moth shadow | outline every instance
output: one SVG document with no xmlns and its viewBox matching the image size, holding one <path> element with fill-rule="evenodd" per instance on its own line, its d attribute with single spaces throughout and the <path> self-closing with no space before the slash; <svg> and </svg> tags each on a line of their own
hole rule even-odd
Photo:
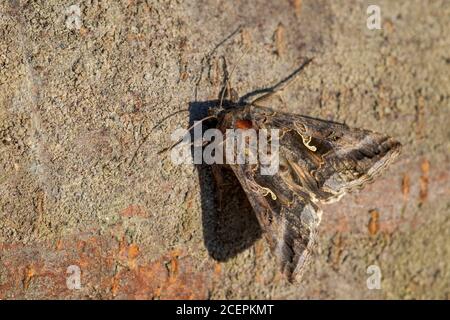
<svg viewBox="0 0 450 320">
<path fill-rule="evenodd" d="M 204 164 L 197 164 L 196 169 L 198 173 L 201 195 L 202 223 L 205 247 L 206 247 L 210 256 L 218 261 L 226 261 L 253 245 L 255 241 L 261 238 L 262 232 L 254 212 L 242 187 L 231 169 L 221 168 L 221 174 L 223 179 L 223 183 L 220 187 L 216 185 L 211 166 Z M 200 120 L 208 115 L 208 109 L 213 108 L 218 105 L 218 100 L 213 100 L 202 102 L 191 102 L 189 105 L 189 126 L 193 126 L 194 122 Z M 213 122 L 209 125 L 203 124 L 203 131 L 214 126 Z M 219 209 L 219 193 L 221 193 L 221 202 L 222 206 Z M 191 141 L 194 141 L 193 133 L 191 129 Z"/>
</svg>

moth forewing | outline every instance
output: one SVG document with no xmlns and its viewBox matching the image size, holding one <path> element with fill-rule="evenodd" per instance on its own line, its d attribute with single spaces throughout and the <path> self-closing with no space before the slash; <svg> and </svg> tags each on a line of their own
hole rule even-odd
<svg viewBox="0 0 450 320">
<path fill-rule="evenodd" d="M 261 174 L 262 175 L 274 175 L 278 172 L 280 163 L 279 156 L 279 129 L 270 129 L 270 136 L 267 129 L 259 129 L 259 139 L 258 152 Z"/>
</svg>

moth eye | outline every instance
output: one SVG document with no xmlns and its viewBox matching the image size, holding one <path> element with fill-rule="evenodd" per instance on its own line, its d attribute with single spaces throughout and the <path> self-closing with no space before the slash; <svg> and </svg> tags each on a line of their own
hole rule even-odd
<svg viewBox="0 0 450 320">
<path fill-rule="evenodd" d="M 286 172 L 288 171 L 288 167 L 286 165 L 282 164 L 281 165 L 280 163 L 279 168 L 281 172 Z"/>
</svg>

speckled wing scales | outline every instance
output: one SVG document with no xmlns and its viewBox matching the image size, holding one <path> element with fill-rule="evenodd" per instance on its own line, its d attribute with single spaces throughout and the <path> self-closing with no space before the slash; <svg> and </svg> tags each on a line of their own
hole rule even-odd
<svg viewBox="0 0 450 320">
<path fill-rule="evenodd" d="M 290 282 L 298 281 L 301 277 L 309 260 L 314 245 L 318 227 L 321 217 L 321 211 L 310 199 L 306 193 L 299 193 L 290 189 L 280 180 L 280 176 L 262 176 L 252 170 L 250 166 L 240 165 L 233 165 L 232 168 L 248 197 L 272 251 L 275 255 L 282 271 Z M 269 193 L 265 188 L 269 189 L 273 193 Z"/>
<path fill-rule="evenodd" d="M 279 261 L 283 272 L 291 282 L 299 280 L 313 248 L 317 231 L 321 218 L 320 204 L 339 200 L 345 193 L 362 187 L 380 173 L 400 152 L 400 143 L 387 136 L 366 130 L 350 128 L 346 125 L 292 114 L 276 112 L 268 108 L 248 105 L 240 109 L 229 111 L 220 125 L 221 128 L 234 128 L 237 121 L 249 121 L 253 129 L 280 129 L 280 145 L 279 152 L 280 166 L 276 175 L 260 175 L 259 165 L 230 165 L 245 190 L 272 249 Z"/>
<path fill-rule="evenodd" d="M 343 124 L 291 114 L 275 112 L 268 108 L 248 106 L 246 114 L 250 117 L 254 127 L 258 129 L 262 128 L 269 129 L 277 128 L 281 131 L 280 146 L 280 153 L 281 173 L 283 168 L 288 168 L 290 183 L 294 185 L 300 186 L 302 190 L 308 193 L 313 201 L 320 202 L 330 202 L 338 200 L 347 192 L 361 188 L 379 174 L 400 154 L 401 144 L 397 141 L 388 136 L 362 129 L 350 128 Z"/>
</svg>

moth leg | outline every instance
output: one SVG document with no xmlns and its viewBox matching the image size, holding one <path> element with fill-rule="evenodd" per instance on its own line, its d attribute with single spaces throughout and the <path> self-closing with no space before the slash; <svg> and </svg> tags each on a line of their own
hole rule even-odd
<svg viewBox="0 0 450 320">
<path fill-rule="evenodd" d="M 267 93 L 249 102 L 249 104 L 257 106 L 261 106 L 261 103 L 270 99 L 276 94 L 280 93 L 282 91 L 298 79 L 300 72 L 314 59 L 308 59 L 308 60 L 301 65 L 301 66 L 285 79 L 281 81 L 271 88 L 269 89 Z"/>
<path fill-rule="evenodd" d="M 282 91 L 290 84 L 292 83 L 294 79 L 293 79 L 286 83 L 279 83 L 284 85 L 279 87 L 278 86 L 278 85 L 274 87 L 267 93 L 251 101 L 249 104 L 256 106 L 263 106 L 264 103 L 273 98 Z"/>
<path fill-rule="evenodd" d="M 219 99 L 220 101 L 227 100 L 231 101 L 233 103 L 237 103 L 239 99 L 239 95 L 237 91 L 233 88 L 231 82 L 231 78 L 233 71 L 229 72 L 228 69 L 228 64 L 225 56 L 222 56 L 223 63 L 224 83 L 222 88 L 219 93 Z"/>
</svg>

